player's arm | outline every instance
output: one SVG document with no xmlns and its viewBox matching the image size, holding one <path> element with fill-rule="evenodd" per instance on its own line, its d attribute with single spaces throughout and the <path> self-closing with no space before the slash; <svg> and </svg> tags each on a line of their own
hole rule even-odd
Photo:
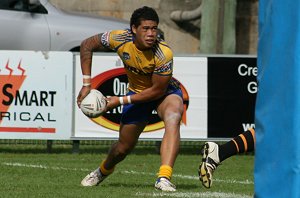
<svg viewBox="0 0 300 198">
<path fill-rule="evenodd" d="M 92 57 L 94 51 L 105 50 L 105 48 L 100 41 L 102 34 L 97 34 L 82 41 L 81 45 L 80 46 L 80 54 L 81 66 L 82 74 L 85 75 L 91 75 L 91 71 Z"/>
<path fill-rule="evenodd" d="M 120 97 L 118 98 L 114 97 L 109 100 L 109 108 L 112 109 L 118 105 L 122 104 L 147 102 L 159 99 L 165 95 L 170 81 L 172 77 L 173 67 L 173 56 L 171 52 L 170 50 L 165 61 L 160 63 L 159 65 L 154 71 L 152 75 L 152 86 L 146 89 L 139 93 L 131 95 L 132 96 Z"/>
<path fill-rule="evenodd" d="M 79 93 L 77 99 L 77 103 L 79 107 L 81 105 L 80 104 L 84 97 L 90 92 L 91 86 L 90 87 L 91 81 L 91 76 L 92 60 L 92 56 L 94 51 L 104 50 L 105 48 L 100 41 L 102 34 L 97 34 L 82 41 L 81 45 L 80 46 L 80 55 L 81 67 L 83 78 L 83 85 Z"/>
<path fill-rule="evenodd" d="M 152 86 L 148 88 L 137 94 L 132 95 L 131 98 L 131 102 L 134 103 L 148 102 L 154 100 L 158 99 L 164 96 L 167 90 L 169 84 L 170 78 L 171 80 L 172 75 L 162 76 L 164 75 L 153 74 L 152 79 Z"/>
<path fill-rule="evenodd" d="M 152 75 L 152 86 L 148 88 L 137 94 L 133 94 L 130 98 L 126 97 L 127 101 L 123 103 L 127 102 L 128 103 L 128 98 L 133 103 L 150 102 L 148 101 L 156 100 L 164 96 L 165 96 L 169 83 L 172 77 L 173 69 L 173 55 L 172 51 L 167 48 L 164 52 L 166 58 L 163 61 L 159 62 Z"/>
<path fill-rule="evenodd" d="M 156 74 L 152 74 L 152 86 L 146 89 L 139 93 L 126 97 L 127 96 L 121 97 L 119 97 L 113 96 L 107 99 L 108 103 L 107 104 L 107 110 L 110 110 L 120 105 L 121 105 L 121 103 L 125 104 L 132 103 L 138 103 L 147 102 L 158 99 L 164 96 L 166 92 L 169 82 L 172 77 L 172 75 L 170 75 L 164 76 Z M 128 97 L 130 97 L 130 101 L 128 101 Z M 122 98 L 122 101 L 120 101 L 120 98 Z"/>
<path fill-rule="evenodd" d="M 172 77 L 172 75 L 164 76 L 156 74 L 153 74 L 152 79 L 152 86 L 146 89 L 141 92 L 127 97 L 125 96 L 123 97 L 118 97 L 114 96 L 108 99 L 108 109 L 112 109 L 118 106 L 122 103 L 124 104 L 133 103 L 138 103 L 147 102 L 158 99 L 164 96 L 166 92 L 169 82 Z M 120 101 L 120 98 L 121 98 L 122 101 Z"/>
</svg>

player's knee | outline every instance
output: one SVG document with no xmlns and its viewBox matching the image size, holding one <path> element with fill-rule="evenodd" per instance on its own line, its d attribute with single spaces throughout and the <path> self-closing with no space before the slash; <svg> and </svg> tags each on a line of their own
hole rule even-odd
<svg viewBox="0 0 300 198">
<path fill-rule="evenodd" d="M 180 123 L 180 122 L 182 118 L 182 114 L 179 112 L 169 112 L 171 113 L 167 113 L 164 118 L 164 122 Z"/>
<path fill-rule="evenodd" d="M 132 150 L 134 148 L 130 148 L 132 147 L 128 145 L 119 145 L 116 150 L 118 156 L 121 157 L 125 158 Z"/>
</svg>

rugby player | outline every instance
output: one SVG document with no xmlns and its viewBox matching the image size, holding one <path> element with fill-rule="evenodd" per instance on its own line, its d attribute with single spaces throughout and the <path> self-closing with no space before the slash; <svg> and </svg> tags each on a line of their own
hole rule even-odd
<svg viewBox="0 0 300 198">
<path fill-rule="evenodd" d="M 145 6 L 135 10 L 132 14 L 130 21 L 130 29 L 122 30 L 114 30 L 99 34 L 86 39 L 82 43 L 80 48 L 81 68 L 83 76 L 83 85 L 78 95 L 77 100 L 78 106 L 91 89 L 90 83 L 92 56 L 93 51 L 100 49 L 106 48 L 116 51 L 123 62 L 129 83 L 127 95 L 123 97 L 114 96 L 107 98 L 107 110 L 111 110 L 123 104 L 123 110 L 120 122 L 119 137 L 117 142 L 113 144 L 107 156 L 102 162 L 100 166 L 85 177 L 81 183 L 84 186 L 93 186 L 97 185 L 113 172 L 116 165 L 123 160 L 132 151 L 136 144 L 140 135 L 143 131 L 149 121 L 149 117 L 154 109 L 157 111 L 158 115 L 164 123 L 165 129 L 160 148 L 161 162 L 158 172 L 158 177 L 155 182 L 155 188 L 164 191 L 176 191 L 176 186 L 171 183 L 173 168 L 179 150 L 180 140 L 180 127 L 183 111 L 183 103 L 182 92 L 177 81 L 172 78 L 173 66 L 173 53 L 167 43 L 158 36 L 158 30 L 159 18 L 156 11 L 152 8 Z"/>
</svg>

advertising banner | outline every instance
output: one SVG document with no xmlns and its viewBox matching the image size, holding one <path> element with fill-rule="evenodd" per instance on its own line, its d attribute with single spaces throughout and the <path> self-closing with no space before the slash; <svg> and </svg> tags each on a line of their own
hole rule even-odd
<svg viewBox="0 0 300 198">
<path fill-rule="evenodd" d="M 29 51 L 0 51 L 0 102 L 0 139 L 114 139 L 118 138 L 119 123 L 122 110 L 122 106 L 114 109 L 97 118 L 91 119 L 85 116 L 77 106 L 75 100 L 82 85 L 82 75 L 80 67 L 80 56 L 67 52 L 50 52 L 46 53 Z M 184 97 L 184 112 L 181 127 L 181 140 L 197 140 L 211 138 L 221 139 L 233 137 L 254 126 L 254 111 L 257 88 L 256 78 L 257 74 L 256 57 L 225 57 L 175 56 L 174 61 L 174 71 L 173 78 L 179 81 Z M 127 90 L 128 82 L 122 62 L 117 55 L 105 53 L 95 53 L 93 58 L 92 73 L 92 88 L 99 90 L 106 96 L 124 96 Z M 161 139 L 164 133 L 164 125 L 154 109 L 149 123 L 141 135 L 140 139 Z"/>
<path fill-rule="evenodd" d="M 257 73 L 256 57 L 208 57 L 208 138 L 230 138 L 236 136 L 250 128 L 255 128 L 254 119 L 255 104 L 257 89 L 257 83 L 256 79 Z"/>
<path fill-rule="evenodd" d="M 69 52 L 49 52 L 45 53 L 41 52 L 25 51 L 0 51 L 0 139 L 70 139 L 72 129 L 73 99 L 73 54 Z"/>
<path fill-rule="evenodd" d="M 174 57 L 174 77 L 180 82 L 184 97 L 184 102 L 185 108 L 181 128 L 181 139 L 188 139 L 207 138 L 207 58 L 203 57 Z M 126 94 L 128 83 L 126 75 L 121 61 L 117 55 L 106 55 L 96 56 L 93 57 L 92 73 L 92 88 L 97 89 L 106 96 L 122 96 Z M 78 107 L 75 107 L 75 132 L 73 137 L 78 138 L 97 138 L 101 139 L 110 138 L 118 138 L 119 122 L 122 110 L 122 106 L 121 106 L 97 118 L 90 119 L 83 114 Z M 154 110 L 149 123 L 140 137 L 143 139 L 153 139 L 162 138 L 164 131 L 164 126 Z M 78 93 L 82 85 L 82 76 L 80 66 L 80 57 L 75 55 L 76 79 L 75 92 Z"/>
</svg>

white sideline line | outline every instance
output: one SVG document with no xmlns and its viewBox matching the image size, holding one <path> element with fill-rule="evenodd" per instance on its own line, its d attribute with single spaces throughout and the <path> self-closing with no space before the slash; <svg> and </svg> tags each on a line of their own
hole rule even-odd
<svg viewBox="0 0 300 198">
<path fill-rule="evenodd" d="M 253 185 L 254 183 L 253 181 L 247 180 L 240 181 L 234 180 L 228 180 L 214 179 L 214 182 L 218 182 L 223 183 L 221 182 L 225 183 L 238 184 Z M 177 174 L 173 174 L 172 177 L 175 177 L 184 179 L 199 180 L 198 176 L 193 176 Z M 154 175 L 150 173 L 149 173 L 133 171 L 122 171 L 125 173 L 137 174 L 142 175 Z"/>
<path fill-rule="evenodd" d="M 42 165 L 30 164 L 14 163 L 4 162 L 0 164 L 2 165 L 9 166 L 21 167 L 34 168 L 47 169 L 58 170 L 77 171 L 82 171 L 87 172 L 92 171 L 89 169 L 79 168 L 73 168 L 57 167 L 53 166 L 51 167 Z M 228 180 L 214 179 L 214 182 L 227 183 L 236 184 L 253 185 L 254 183 L 253 181 L 247 180 L 240 180 L 242 181 L 234 180 Z M 177 174 L 173 174 L 173 177 L 185 179 L 195 180 L 199 180 L 197 176 L 193 176 Z M 122 173 L 129 174 L 145 175 L 149 175 L 151 176 L 156 174 L 143 172 L 134 171 L 130 170 L 132 171 L 121 171 Z"/>
<path fill-rule="evenodd" d="M 57 167 L 50 167 L 42 165 L 29 164 L 13 163 L 9 163 L 5 162 L 0 164 L 3 164 L 1 165 L 10 166 L 21 167 L 34 168 L 45 169 L 60 170 L 77 171 L 86 171 L 84 172 L 90 171 L 89 169 L 85 169 L 79 168 L 81 169 L 73 168 Z"/>
<path fill-rule="evenodd" d="M 136 196 L 141 197 L 147 196 L 148 197 L 168 197 L 185 198 L 195 198 L 199 197 L 204 198 L 221 198 L 219 197 L 226 198 L 254 198 L 251 196 L 240 194 L 231 193 L 213 192 L 209 192 L 205 191 L 207 192 L 195 192 L 187 193 L 179 192 L 163 193 L 165 192 L 157 193 L 141 193 L 139 192 L 135 194 Z"/>
</svg>

